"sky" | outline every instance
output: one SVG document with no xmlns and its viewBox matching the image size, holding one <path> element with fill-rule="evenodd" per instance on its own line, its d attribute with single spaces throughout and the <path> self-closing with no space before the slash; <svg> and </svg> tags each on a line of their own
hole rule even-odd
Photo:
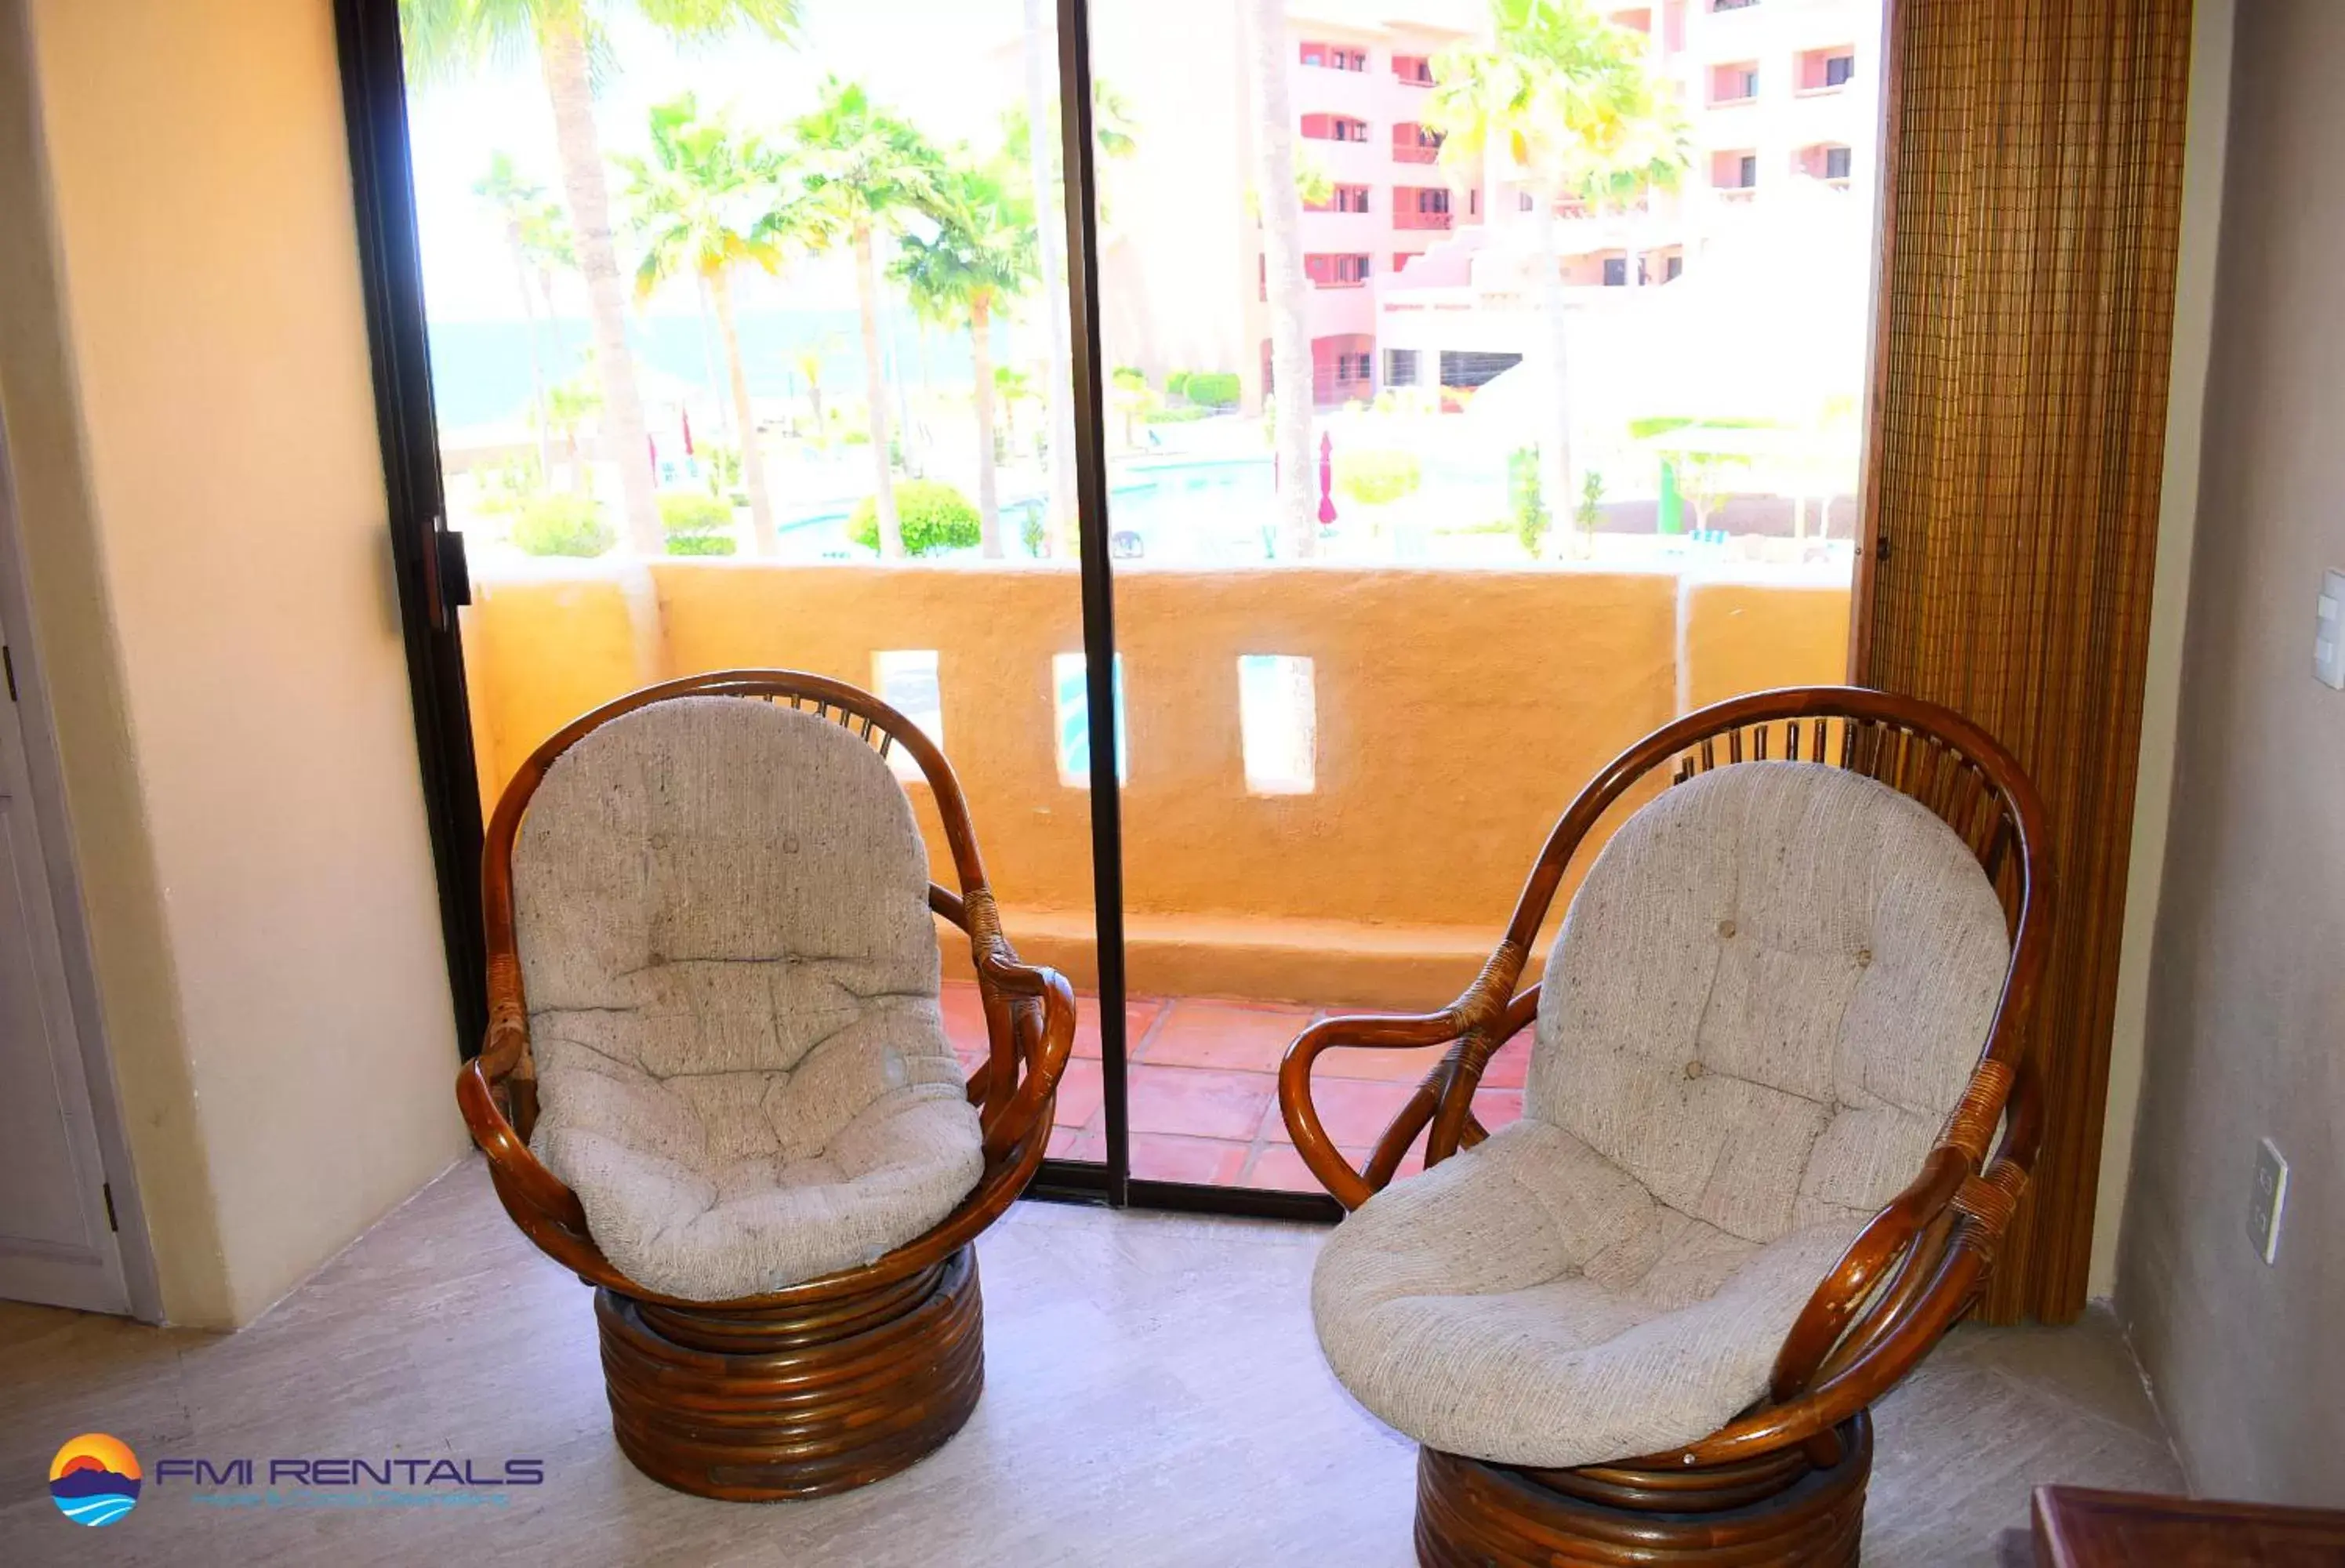
<svg viewBox="0 0 2345 1568">
<path fill-rule="evenodd" d="M 983 153 L 999 144 L 1000 110 L 1022 96 L 1020 0 L 805 0 L 803 35 L 794 48 L 750 34 L 713 47 L 679 48 L 624 12 L 613 35 L 619 68 L 597 102 L 597 120 L 607 152 L 643 153 L 649 106 L 688 88 L 697 91 L 704 111 L 727 109 L 743 128 L 769 130 L 812 107 L 826 71 L 858 81 L 940 143 L 966 139 Z M 519 319 L 520 289 L 497 218 L 472 189 L 495 150 L 510 154 L 523 176 L 559 195 L 551 114 L 533 53 L 522 52 L 466 81 L 414 86 L 410 92 L 411 139 L 428 312 L 434 322 Z M 738 287 L 744 310 L 788 303 L 819 309 L 853 307 L 852 274 L 842 259 L 797 262 L 779 283 L 745 274 Z M 692 314 L 698 309 L 691 285 L 674 282 L 647 304 L 649 314 Z M 573 277 L 556 285 L 564 315 L 584 314 L 583 290 Z M 613 171 L 614 214 L 624 177 Z"/>
</svg>

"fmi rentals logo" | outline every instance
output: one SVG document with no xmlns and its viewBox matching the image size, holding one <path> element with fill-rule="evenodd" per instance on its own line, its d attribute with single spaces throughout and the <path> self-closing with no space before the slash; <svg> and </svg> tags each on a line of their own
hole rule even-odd
<svg viewBox="0 0 2345 1568">
<path fill-rule="evenodd" d="M 107 1434 L 92 1432 L 73 1437 L 56 1452 L 49 1470 L 49 1492 L 57 1507 L 75 1523 L 94 1527 L 111 1524 L 130 1512 L 138 1501 L 143 1476 L 137 1456 L 127 1445 Z"/>
<path fill-rule="evenodd" d="M 467 1458 L 313 1456 L 159 1458 L 147 1474 L 128 1445 L 106 1433 L 86 1433 L 74 1438 L 58 1451 L 49 1470 L 49 1492 L 61 1511 L 77 1524 L 98 1526 L 116 1522 L 137 1506 L 144 1485 L 157 1495 L 181 1490 L 193 1503 L 210 1507 L 335 1509 L 503 1507 L 513 1489 L 544 1484 L 544 1461 L 530 1457 L 487 1461 Z"/>
</svg>

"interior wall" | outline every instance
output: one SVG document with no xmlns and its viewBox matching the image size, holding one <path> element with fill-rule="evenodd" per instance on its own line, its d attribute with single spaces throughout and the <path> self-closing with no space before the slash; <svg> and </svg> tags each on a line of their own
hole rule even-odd
<svg viewBox="0 0 2345 1568">
<path fill-rule="evenodd" d="M 2325 568 L 2345 568 L 2345 446 L 2338 439 L 2345 392 L 2345 317 L 2336 291 L 2345 225 L 2345 10 L 2330 0 L 2266 0 L 2240 7 L 2196 560 L 2192 575 L 2168 855 L 2148 989 L 2147 1050 L 2117 1299 L 2198 1492 L 2332 1506 L 2345 1503 L 2345 1359 L 2335 1351 L 2338 1303 L 2345 1300 L 2345 1062 L 2338 1025 L 2345 1011 L 2345 695 L 2314 681 L 2310 666 L 2315 601 Z M 2249 1241 L 2247 1216 L 2257 1139 L 2270 1136 L 2293 1167 L 2279 1257 L 2267 1268 Z"/>
<path fill-rule="evenodd" d="M 462 1151 L 452 1087 L 456 1052 L 386 532 L 330 0 L 0 0 L 0 51 L 29 61 L 36 144 L 0 150 L 0 204 L 12 214 L 0 309 L 0 371 L 42 649 L 49 671 L 105 1017 L 170 1319 L 200 1325 L 245 1322 Z"/>
<path fill-rule="evenodd" d="M 2192 56 L 2176 284 L 2176 309 L 2133 829 L 2111 1043 L 2088 1293 L 2098 1299 L 2113 1294 L 2138 1109 L 2149 980 L 2170 818 L 2190 573 L 2196 536 L 2230 96 L 2235 0 L 2197 0 L 2193 14 Z"/>
</svg>

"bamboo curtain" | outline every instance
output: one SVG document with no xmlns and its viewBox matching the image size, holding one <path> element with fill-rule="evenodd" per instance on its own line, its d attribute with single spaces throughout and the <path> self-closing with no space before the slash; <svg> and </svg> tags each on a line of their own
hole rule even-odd
<svg viewBox="0 0 2345 1568">
<path fill-rule="evenodd" d="M 2053 955 L 2030 1034 L 2046 1095 L 2047 1128 L 2030 1196 L 2007 1239 L 1983 1314 L 1992 1320 L 2073 1319 L 2086 1294 L 2133 802 L 2163 446 L 2190 40 L 2190 0 L 1892 0 L 1883 248 L 1855 667 L 1863 683 L 1944 703 L 1982 723 L 2012 748 L 2043 792 L 2053 817 L 2056 873 Z"/>
</svg>

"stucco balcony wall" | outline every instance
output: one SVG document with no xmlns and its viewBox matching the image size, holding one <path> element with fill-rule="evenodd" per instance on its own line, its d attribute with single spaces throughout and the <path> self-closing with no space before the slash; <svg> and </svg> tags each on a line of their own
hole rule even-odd
<svg viewBox="0 0 2345 1568">
<path fill-rule="evenodd" d="M 1445 1004 L 1487 958 L 1543 836 L 1576 790 L 1617 751 L 1683 709 L 1743 690 L 1842 678 L 1849 612 L 1846 586 L 1552 566 L 1519 570 L 1291 566 L 1219 572 L 1138 568 L 1118 573 L 1117 608 L 1129 740 L 1122 828 L 1130 983 L 1139 991 L 1406 1008 Z M 1010 930 L 1024 950 L 1087 986 L 1095 980 L 1089 792 L 1059 778 L 1051 658 L 1082 648 L 1075 572 L 1057 566 L 782 566 L 739 561 L 676 561 L 625 569 L 589 562 L 482 579 L 463 623 L 482 786 L 491 800 L 533 747 L 574 715 L 655 677 L 734 666 L 790 666 L 870 685 L 878 651 L 937 651 L 946 749 L 968 795 Z M 1316 714 L 1315 787 L 1300 795 L 1250 793 L 1241 750 L 1238 658 L 1265 652 L 1310 658 Z M 655 663 L 628 601 L 657 606 Z M 927 789 L 912 785 L 916 809 L 940 852 Z"/>
</svg>

